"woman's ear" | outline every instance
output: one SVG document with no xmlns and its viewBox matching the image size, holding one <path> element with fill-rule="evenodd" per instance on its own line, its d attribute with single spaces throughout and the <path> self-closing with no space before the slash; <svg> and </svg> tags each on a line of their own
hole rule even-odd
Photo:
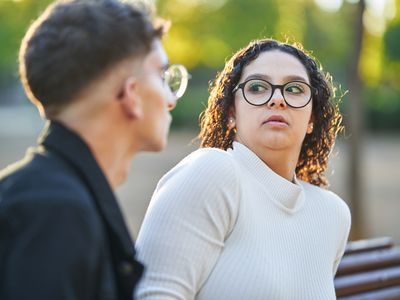
<svg viewBox="0 0 400 300">
<path fill-rule="evenodd" d="M 137 80 L 133 77 L 128 77 L 123 84 L 121 90 L 117 96 L 122 108 L 124 112 L 129 118 L 136 119 L 141 119 L 143 116 L 143 103 L 141 98 L 138 92 L 138 85 Z"/>
<path fill-rule="evenodd" d="M 308 126 L 307 124 L 307 129 L 306 133 L 309 134 L 311 134 L 313 132 L 314 126 L 314 117 L 315 116 L 311 115 L 309 121 Z"/>
<path fill-rule="evenodd" d="M 313 131 L 314 127 L 314 123 L 310 122 L 307 127 L 307 131 L 306 132 L 307 134 L 311 134 Z"/>
<path fill-rule="evenodd" d="M 228 111 L 228 125 L 227 125 L 229 129 L 232 129 L 236 127 L 236 123 L 234 107 L 232 106 L 231 106 Z"/>
</svg>

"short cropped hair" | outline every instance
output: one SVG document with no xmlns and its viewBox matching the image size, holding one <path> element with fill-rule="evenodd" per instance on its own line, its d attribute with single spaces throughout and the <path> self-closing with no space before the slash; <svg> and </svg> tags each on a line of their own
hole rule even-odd
<svg viewBox="0 0 400 300">
<path fill-rule="evenodd" d="M 93 81 L 107 72 L 111 67 L 128 58 L 140 58 L 150 52 L 152 43 L 157 38 L 161 38 L 165 30 L 165 24 L 154 25 L 150 9 L 141 2 L 124 2 L 117 0 L 60 0 L 49 6 L 46 10 L 30 27 L 22 41 L 19 56 L 19 70 L 22 83 L 27 94 L 31 101 L 43 107 L 46 117 L 50 119 L 58 115 L 61 109 L 71 103 L 80 91 Z"/>
</svg>

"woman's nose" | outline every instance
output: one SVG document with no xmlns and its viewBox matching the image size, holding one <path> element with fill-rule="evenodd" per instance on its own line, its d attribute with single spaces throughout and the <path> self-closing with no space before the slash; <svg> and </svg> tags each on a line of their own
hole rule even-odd
<svg viewBox="0 0 400 300">
<path fill-rule="evenodd" d="M 286 107 L 286 103 L 285 101 L 281 90 L 277 88 L 277 89 L 274 90 L 270 100 L 267 102 L 268 107 Z"/>
</svg>

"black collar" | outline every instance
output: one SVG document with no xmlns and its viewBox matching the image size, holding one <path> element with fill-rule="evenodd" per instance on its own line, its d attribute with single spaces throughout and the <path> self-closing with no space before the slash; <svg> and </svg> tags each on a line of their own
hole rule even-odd
<svg viewBox="0 0 400 300">
<path fill-rule="evenodd" d="M 88 146 L 80 136 L 60 123 L 51 121 L 47 125 L 38 141 L 48 149 L 57 153 L 73 167 L 81 177 L 92 193 L 96 205 L 106 224 L 111 244 L 118 249 L 118 256 L 130 259 L 135 252 L 133 243 L 123 218 L 119 205 L 108 181 Z"/>
</svg>

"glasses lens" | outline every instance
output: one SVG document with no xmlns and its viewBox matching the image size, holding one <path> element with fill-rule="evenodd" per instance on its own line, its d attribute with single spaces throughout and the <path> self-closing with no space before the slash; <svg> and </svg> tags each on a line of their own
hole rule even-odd
<svg viewBox="0 0 400 300">
<path fill-rule="evenodd" d="M 310 86 L 309 87 L 306 83 L 299 81 L 293 81 L 285 84 L 284 89 L 284 95 L 283 95 L 286 101 L 290 106 L 297 107 L 301 107 L 307 104 L 311 98 L 311 94 L 312 94 Z"/>
<path fill-rule="evenodd" d="M 253 80 L 249 80 L 245 85 L 243 90 L 244 92 L 245 99 L 249 102 L 254 105 L 261 105 L 265 103 L 269 99 L 271 95 L 272 89 L 271 85 L 267 82 L 262 80 L 255 79 Z"/>
<path fill-rule="evenodd" d="M 165 81 L 166 83 L 169 87 L 172 93 L 178 98 L 182 97 L 187 87 L 189 78 L 190 78 L 190 74 L 189 74 L 184 66 L 176 64 L 177 65 L 172 65 L 166 70 L 165 75 Z"/>
<path fill-rule="evenodd" d="M 304 82 L 298 81 L 292 81 L 285 84 L 283 88 L 283 96 L 288 105 L 295 107 L 302 107 L 306 105 L 309 101 L 311 99 L 312 93 L 310 86 Z M 257 105 L 262 105 L 266 103 L 271 97 L 273 90 L 272 86 L 267 82 L 263 80 L 255 79 L 247 81 L 243 89 L 245 98 L 250 104 Z"/>
</svg>

